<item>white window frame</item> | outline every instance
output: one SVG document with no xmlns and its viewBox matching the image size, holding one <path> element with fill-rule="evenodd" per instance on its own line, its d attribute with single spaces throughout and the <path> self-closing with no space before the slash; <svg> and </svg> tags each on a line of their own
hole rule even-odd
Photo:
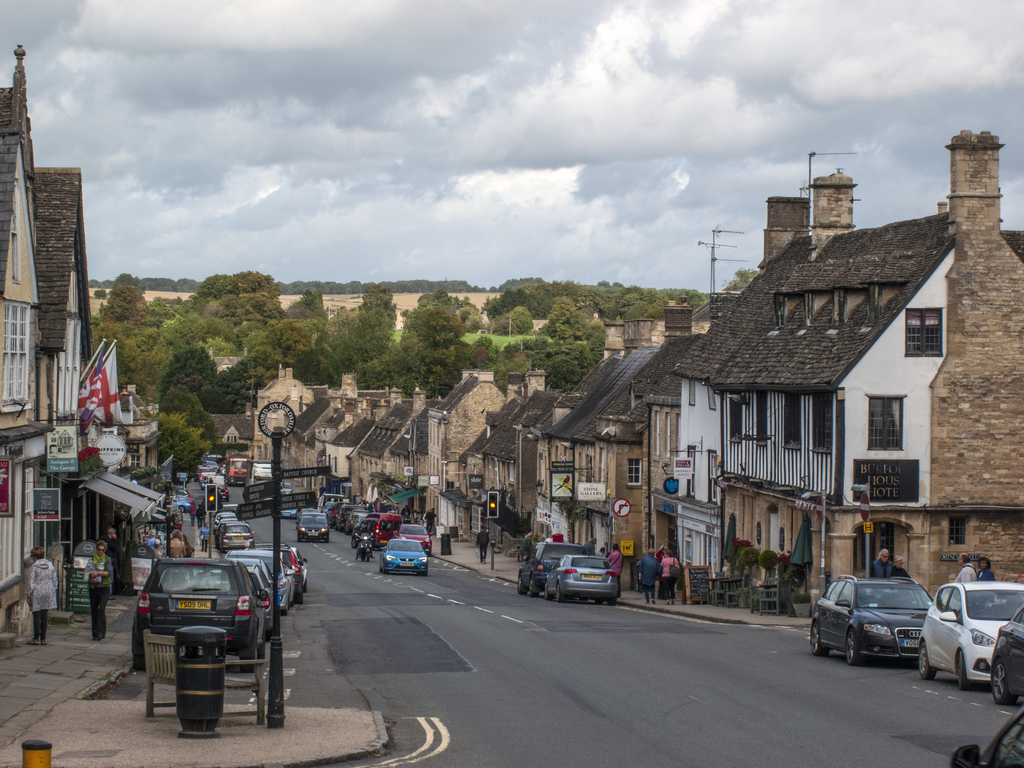
<svg viewBox="0 0 1024 768">
<path fill-rule="evenodd" d="M 31 306 L 22 302 L 4 301 L 3 375 L 3 387 L 2 402 L 4 406 L 21 406 L 29 401 L 31 332 Z"/>
<path fill-rule="evenodd" d="M 627 486 L 638 486 L 642 484 L 642 459 L 636 458 L 627 458 Z M 635 478 L 633 471 L 635 468 Z"/>
<path fill-rule="evenodd" d="M 21 255 L 19 239 L 20 229 L 20 180 L 18 181 L 13 199 L 13 209 L 10 232 L 10 257 L 9 261 L 10 265 L 12 281 L 17 284 L 21 284 Z"/>
</svg>

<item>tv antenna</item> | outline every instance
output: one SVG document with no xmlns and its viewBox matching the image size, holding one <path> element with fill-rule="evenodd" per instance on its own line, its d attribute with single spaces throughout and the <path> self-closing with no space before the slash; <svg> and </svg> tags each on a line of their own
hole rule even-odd
<svg viewBox="0 0 1024 768">
<path fill-rule="evenodd" d="M 717 249 L 725 247 L 730 248 L 734 248 L 738 246 L 725 244 L 718 242 L 718 238 L 723 234 L 745 234 L 740 231 L 721 230 L 720 226 L 716 226 L 712 231 L 712 240 L 710 243 L 702 241 L 698 241 L 698 245 L 706 246 L 710 252 L 710 292 L 715 293 L 715 265 L 717 261 L 744 262 L 748 261 L 744 259 L 724 259 L 717 257 Z"/>
<path fill-rule="evenodd" d="M 818 153 L 812 151 L 808 153 L 808 172 L 807 185 L 800 190 L 802 197 L 806 189 L 806 193 L 809 198 L 811 197 L 812 171 L 812 161 L 814 157 L 829 156 L 835 156 L 856 155 L 856 152 L 840 152 Z"/>
</svg>

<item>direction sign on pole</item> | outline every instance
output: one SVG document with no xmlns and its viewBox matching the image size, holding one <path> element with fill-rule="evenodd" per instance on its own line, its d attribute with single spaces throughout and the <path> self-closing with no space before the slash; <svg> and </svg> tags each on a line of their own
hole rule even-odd
<svg viewBox="0 0 1024 768">
<path fill-rule="evenodd" d="M 266 499 L 259 501 L 238 505 L 236 509 L 236 516 L 240 521 L 269 516 L 274 512 L 274 499 Z"/>
<path fill-rule="evenodd" d="M 266 481 L 249 485 L 243 488 L 243 497 L 245 501 L 255 501 L 264 498 L 271 497 L 277 492 L 277 483 L 273 480 Z"/>
<path fill-rule="evenodd" d="M 282 509 L 297 509 L 309 507 L 316 507 L 318 499 L 316 492 L 302 492 L 281 496 Z"/>
<path fill-rule="evenodd" d="M 282 470 L 281 474 L 283 479 L 287 479 L 311 477 L 320 476 L 330 474 L 330 467 L 326 465 L 319 466 L 288 469 Z"/>
</svg>

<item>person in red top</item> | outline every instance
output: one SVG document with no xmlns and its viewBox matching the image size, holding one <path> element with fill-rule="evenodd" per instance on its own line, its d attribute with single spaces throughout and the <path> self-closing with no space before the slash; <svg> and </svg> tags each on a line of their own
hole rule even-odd
<svg viewBox="0 0 1024 768">
<path fill-rule="evenodd" d="M 612 545 L 612 551 L 608 558 L 611 567 L 616 576 L 618 584 L 618 591 L 617 596 L 621 598 L 621 577 L 623 566 L 623 556 L 620 550 L 619 544 L 616 543 Z"/>
<path fill-rule="evenodd" d="M 662 574 L 660 581 L 665 591 L 665 599 L 667 599 L 669 604 L 674 604 L 678 574 L 674 575 L 670 572 L 673 566 L 681 571 L 681 565 L 674 555 L 674 551 L 670 549 L 661 560 Z"/>
</svg>

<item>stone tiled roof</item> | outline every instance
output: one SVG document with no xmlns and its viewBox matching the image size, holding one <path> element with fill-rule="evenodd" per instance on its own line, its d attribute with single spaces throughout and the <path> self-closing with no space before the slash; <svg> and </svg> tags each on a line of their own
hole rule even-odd
<svg viewBox="0 0 1024 768">
<path fill-rule="evenodd" d="M 893 223 L 878 228 L 858 230 L 832 237 L 812 262 L 811 237 L 795 238 L 736 299 L 727 314 L 694 344 L 678 372 L 710 381 L 721 388 L 800 385 L 831 385 L 842 376 L 877 339 L 951 249 L 954 240 L 949 234 L 947 213 Z M 775 294 L 780 293 L 798 294 L 807 291 L 831 291 L 835 288 L 862 288 L 872 283 L 883 283 L 892 291 L 875 323 L 868 325 L 866 300 L 850 310 L 847 321 L 832 328 L 830 302 L 819 309 L 806 326 L 802 302 L 788 315 L 783 328 L 775 329 Z"/>
<path fill-rule="evenodd" d="M 373 427 L 375 423 L 373 419 L 365 418 L 356 422 L 338 434 L 331 442 L 335 445 L 342 447 L 353 448 L 357 447 L 364 439 Z"/>
<path fill-rule="evenodd" d="M 478 383 L 478 377 L 474 375 L 469 375 L 457 384 L 441 402 L 435 407 L 439 410 L 446 412 L 451 412 L 461 401 Z"/>
<path fill-rule="evenodd" d="M 359 453 L 381 458 L 396 440 L 402 436 L 412 416 L 412 404 L 411 400 L 392 406 L 382 418 L 376 421 L 374 427 L 360 446 Z"/>
<path fill-rule="evenodd" d="M 330 398 L 326 396 L 326 390 L 322 393 L 317 393 L 314 387 L 314 397 L 313 401 L 305 406 L 300 414 L 297 415 L 296 420 L 295 429 L 304 434 L 314 427 L 319 419 L 331 406 Z"/>
<path fill-rule="evenodd" d="M 75 243 L 81 211 L 82 182 L 80 168 L 36 168 L 35 207 L 36 226 L 35 263 L 40 302 L 39 321 L 41 348 L 53 350 L 64 350 L 71 275 L 75 268 Z M 87 309 L 81 314 L 88 315 Z"/>
<path fill-rule="evenodd" d="M 8 249 L 7 245 L 10 241 L 10 226 L 14 208 L 15 178 L 20 140 L 18 130 L 11 128 L 0 128 L 0 243 L 5 244 L 0 250 L 0 295 L 6 286 L 7 254 Z"/>
<path fill-rule="evenodd" d="M 1002 231 L 1002 235 L 1004 239 L 1015 253 L 1024 261 L 1024 231 Z"/>
<path fill-rule="evenodd" d="M 572 408 L 584 399 L 591 389 L 600 384 L 609 374 L 610 369 L 616 368 L 624 359 L 621 355 L 613 355 L 599 361 L 597 365 L 589 371 L 574 389 L 562 394 L 555 405 L 560 408 Z"/>
<path fill-rule="evenodd" d="M 550 426 L 554 404 L 560 396 L 559 392 L 543 391 L 536 392 L 526 401 L 511 401 L 500 411 L 496 426 L 493 427 L 491 437 L 485 441 L 481 453 L 507 461 L 514 461 L 516 457 L 517 432 L 513 426 L 522 425 L 525 430 L 532 426 L 542 430 Z"/>
<path fill-rule="evenodd" d="M 5 127 L 11 125 L 12 115 L 12 100 L 13 88 L 0 88 L 0 125 Z"/>
<path fill-rule="evenodd" d="M 218 436 L 222 438 L 226 435 L 229 429 L 233 426 L 238 435 L 240 440 L 250 441 L 254 439 L 254 417 L 243 414 L 211 414 Z"/>
</svg>

